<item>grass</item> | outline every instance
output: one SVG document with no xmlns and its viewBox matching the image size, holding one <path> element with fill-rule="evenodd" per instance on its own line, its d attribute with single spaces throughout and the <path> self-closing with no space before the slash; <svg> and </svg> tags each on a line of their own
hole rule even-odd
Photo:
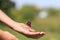
<svg viewBox="0 0 60 40">
<path fill-rule="evenodd" d="M 33 39 L 25 37 L 25 36 L 20 34 L 13 30 L 8 27 L 6 26 L 8 25 L 0 25 L 0 29 L 3 30 L 4 30 L 8 31 L 14 35 L 18 38 L 20 39 L 18 40 L 36 40 L 38 39 Z M 46 35 L 39 39 L 37 40 L 60 40 L 60 34 L 56 33 L 54 33 L 46 32 Z"/>
<path fill-rule="evenodd" d="M 45 31 L 46 33 L 46 35 L 39 39 L 34 39 L 28 38 L 23 35 L 18 33 L 15 31 L 11 29 L 6 25 L 5 24 L 0 22 L 0 28 L 1 30 L 5 30 L 8 31 L 14 35 L 20 40 L 60 40 L 60 34 L 56 32 L 58 32 L 59 29 L 60 31 L 60 17 L 51 17 L 53 18 L 43 19 L 45 20 L 40 19 L 36 20 L 35 18 L 35 22 L 34 20 L 32 27 L 33 28 L 38 31 Z"/>
</svg>

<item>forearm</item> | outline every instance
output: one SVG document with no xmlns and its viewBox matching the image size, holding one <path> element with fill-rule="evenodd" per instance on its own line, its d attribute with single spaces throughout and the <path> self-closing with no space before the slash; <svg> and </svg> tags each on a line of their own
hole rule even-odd
<svg viewBox="0 0 60 40">
<path fill-rule="evenodd" d="M 13 24 L 17 23 L 16 22 L 10 18 L 3 12 L 0 10 L 0 21 L 1 21 L 10 26 L 11 27 L 15 26 Z"/>
</svg>

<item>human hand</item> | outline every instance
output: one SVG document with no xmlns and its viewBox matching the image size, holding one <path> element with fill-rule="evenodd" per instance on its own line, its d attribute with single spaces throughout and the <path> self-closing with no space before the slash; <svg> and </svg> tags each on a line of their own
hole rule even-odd
<svg viewBox="0 0 60 40">
<path fill-rule="evenodd" d="M 6 31 L 5 31 L 1 34 L 0 39 L 1 40 L 18 40 L 15 36 Z"/>
<path fill-rule="evenodd" d="M 42 37 L 45 33 L 43 32 L 36 32 L 35 30 L 23 23 L 16 23 L 16 24 L 13 28 L 14 30 L 30 38 L 36 38 L 34 39 Z"/>
<path fill-rule="evenodd" d="M 45 33 L 43 32 L 36 32 L 36 31 L 32 29 L 28 26 L 25 24 L 16 22 L 7 16 L 4 12 L 0 10 L 0 20 L 12 28 L 20 33 L 21 33 L 27 36 L 27 37 L 36 38 L 42 37 Z M 6 39 L 7 38 L 9 37 L 10 39 L 10 37 L 13 38 L 15 37 L 11 37 L 10 34 L 11 33 L 6 33 L 6 31 L 4 35 L 7 36 Z M 7 35 L 7 34 L 8 34 L 9 35 Z M 5 35 L 5 34 L 6 34 L 6 35 Z"/>
</svg>

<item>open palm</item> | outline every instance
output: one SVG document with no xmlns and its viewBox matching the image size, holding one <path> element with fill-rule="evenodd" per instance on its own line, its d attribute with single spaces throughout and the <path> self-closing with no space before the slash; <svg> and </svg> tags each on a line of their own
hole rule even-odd
<svg viewBox="0 0 60 40">
<path fill-rule="evenodd" d="M 39 38 L 41 37 L 46 33 L 42 32 L 37 32 L 33 29 L 30 29 L 32 28 L 23 23 L 17 23 L 13 29 L 22 34 L 30 38 Z"/>
</svg>

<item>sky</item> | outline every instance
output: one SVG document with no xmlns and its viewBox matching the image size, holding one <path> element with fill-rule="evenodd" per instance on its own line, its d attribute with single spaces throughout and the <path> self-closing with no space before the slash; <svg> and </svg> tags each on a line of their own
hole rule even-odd
<svg viewBox="0 0 60 40">
<path fill-rule="evenodd" d="M 16 6 L 14 7 L 18 8 L 22 7 L 24 4 L 28 4 L 33 5 L 31 4 L 36 5 L 39 7 L 43 7 L 41 8 L 46 7 L 52 7 L 50 6 L 60 8 L 60 0 L 13 0 L 11 1 L 15 2 Z"/>
</svg>

